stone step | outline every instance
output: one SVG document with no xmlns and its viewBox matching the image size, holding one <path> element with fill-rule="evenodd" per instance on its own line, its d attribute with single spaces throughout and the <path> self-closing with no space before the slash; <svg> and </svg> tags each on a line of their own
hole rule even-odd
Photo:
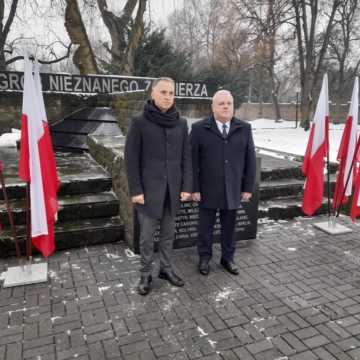
<svg viewBox="0 0 360 360">
<path fill-rule="evenodd" d="M 260 200 L 268 200 L 280 197 L 293 196 L 301 196 L 303 192 L 304 178 L 300 179 L 292 178 L 284 178 L 280 179 L 260 181 L 259 190 Z M 333 192 L 335 187 L 336 177 L 335 173 L 330 175 L 331 192 Z M 327 180 L 325 180 L 324 188 L 326 193 L 327 189 Z"/>
<path fill-rule="evenodd" d="M 112 180 L 108 172 L 101 167 L 89 154 L 56 153 L 56 158 L 58 174 L 61 185 L 58 195 L 61 196 L 65 195 L 93 193 L 108 191 L 112 188 Z M 25 183 L 20 180 L 18 176 L 18 152 L 14 149 L 1 148 L 1 157 L 4 164 L 4 176 L 8 197 L 12 199 L 25 198 L 26 188 Z M 3 192 L 0 190 L 0 199 L 3 199 Z"/>
<path fill-rule="evenodd" d="M 81 176 L 78 177 L 66 176 L 61 178 L 61 183 L 60 188 L 58 194 L 59 197 L 69 195 L 83 194 L 96 193 L 110 191 L 112 187 L 112 181 L 111 177 L 98 177 L 94 176 L 93 178 L 87 176 L 82 178 Z M 25 198 L 26 194 L 26 184 L 22 182 L 16 183 L 6 184 L 7 194 L 9 199 L 21 199 Z M 0 200 L 4 199 L 3 193 L 4 192 L 0 191 Z"/>
<path fill-rule="evenodd" d="M 58 198 L 60 208 L 58 214 L 58 221 L 59 223 L 76 219 L 90 219 L 100 217 L 110 217 L 118 214 L 119 203 L 117 198 L 113 192 L 104 192 L 96 194 L 79 194 L 63 196 Z M 26 214 L 25 199 L 12 199 L 10 203 L 12 210 L 15 224 L 26 224 Z M 7 226 L 9 223 L 5 202 L 2 200 L 0 203 L 0 223 Z"/>
<path fill-rule="evenodd" d="M 304 216 L 304 213 L 302 211 L 302 196 L 288 196 L 290 197 L 277 198 L 270 200 L 265 200 L 259 201 L 259 211 L 258 213 L 259 223 L 266 221 L 266 219 L 276 220 L 285 219 L 289 219 L 300 216 Z M 314 215 L 324 214 L 327 213 L 327 198 L 324 198 L 322 205 L 317 211 Z"/>
<path fill-rule="evenodd" d="M 302 162 L 296 160 L 292 160 L 281 158 L 275 157 L 265 154 L 256 154 L 261 157 L 261 181 L 268 181 L 284 179 L 304 179 L 304 177 L 301 170 Z M 334 163 L 330 163 L 330 173 L 332 174 L 336 172 L 338 165 Z"/>
<path fill-rule="evenodd" d="M 81 219 L 64 223 L 56 223 L 55 228 L 56 250 L 62 250 L 71 248 L 123 241 L 124 237 L 124 227 L 119 217 L 115 216 L 110 218 Z M 15 249 L 14 242 L 11 235 L 10 229 L 6 229 L 0 233 L 0 257 L 2 258 L 15 255 Z M 23 255 L 25 254 L 25 227 L 20 225 L 17 229 L 17 236 Z"/>
</svg>

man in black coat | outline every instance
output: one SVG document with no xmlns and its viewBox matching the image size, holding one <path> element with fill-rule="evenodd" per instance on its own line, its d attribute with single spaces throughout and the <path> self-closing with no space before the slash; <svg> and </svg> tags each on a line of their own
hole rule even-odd
<svg viewBox="0 0 360 360">
<path fill-rule="evenodd" d="M 236 209 L 240 206 L 240 201 L 250 201 L 255 183 L 256 163 L 255 152 L 251 129 L 249 124 L 233 116 L 234 112 L 233 98 L 230 92 L 225 90 L 217 91 L 212 100 L 212 107 L 213 115 L 193 124 L 191 136 L 193 171 L 193 200 L 199 202 L 199 235 L 198 240 L 199 270 L 201 274 L 207 275 L 210 269 L 209 262 L 212 256 L 212 245 L 213 229 L 218 208 L 220 212 L 221 234 L 221 265 L 232 274 L 238 275 L 238 268 L 234 261 Z"/>
<path fill-rule="evenodd" d="M 154 247 L 154 235 L 160 223 L 159 248 L 160 271 L 159 277 L 168 280 L 173 286 L 183 286 L 184 282 L 174 271 L 171 264 L 171 255 L 175 231 L 175 215 L 181 201 L 185 201 L 191 198 L 192 178 L 191 157 L 187 123 L 185 119 L 182 119 L 174 105 L 175 85 L 173 80 L 169 78 L 159 78 L 153 82 L 152 87 L 151 99 L 145 105 L 142 115 L 133 119 L 127 135 L 125 147 L 125 162 L 131 199 L 136 208 L 140 225 L 140 253 L 141 257 L 140 280 L 137 291 L 142 295 L 146 295 L 150 290 L 151 277 Z"/>
</svg>

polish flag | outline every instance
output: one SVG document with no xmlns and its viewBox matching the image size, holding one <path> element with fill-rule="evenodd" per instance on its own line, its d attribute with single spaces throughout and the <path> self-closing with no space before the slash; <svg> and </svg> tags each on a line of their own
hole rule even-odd
<svg viewBox="0 0 360 360">
<path fill-rule="evenodd" d="M 354 175 L 353 161 L 357 140 L 358 118 L 358 110 L 359 102 L 358 98 L 359 94 L 358 76 L 355 79 L 349 113 L 343 133 L 337 159 L 339 162 L 339 167 L 334 195 L 333 204 L 334 209 L 337 209 L 341 203 L 345 204 L 352 193 L 353 179 Z M 342 200 L 343 193 L 344 195 Z"/>
<path fill-rule="evenodd" d="M 31 225 L 31 231 L 32 243 L 46 258 L 55 251 L 54 226 L 58 212 L 57 192 L 59 185 L 56 168 L 56 163 L 47 121 L 40 80 L 38 64 L 35 62 L 34 73 L 34 77 L 32 73 L 32 64 L 25 54 L 24 59 L 25 66 L 24 73 L 24 82 L 21 133 L 19 168 L 19 175 L 22 180 L 30 183 Z"/>
<path fill-rule="evenodd" d="M 306 178 L 304 186 L 304 194 L 302 208 L 303 212 L 307 215 L 313 215 L 316 210 L 321 206 L 323 198 L 324 186 L 324 157 L 327 156 L 328 150 L 328 130 L 329 116 L 328 93 L 328 81 L 327 74 L 325 74 L 323 80 L 322 86 L 314 117 L 312 124 L 309 138 L 302 168 L 302 172 Z"/>
</svg>

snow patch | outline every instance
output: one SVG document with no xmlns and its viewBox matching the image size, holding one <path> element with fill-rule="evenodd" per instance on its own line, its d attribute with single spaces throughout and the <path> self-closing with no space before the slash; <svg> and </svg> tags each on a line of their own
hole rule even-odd
<svg viewBox="0 0 360 360">
<path fill-rule="evenodd" d="M 59 316 L 54 316 L 56 317 L 52 317 L 51 320 L 52 323 L 57 319 L 63 318 Z"/>
<path fill-rule="evenodd" d="M 140 255 L 136 255 L 133 251 L 128 248 L 126 248 L 125 251 L 126 256 L 129 258 L 138 258 L 139 256 Z"/>
<path fill-rule="evenodd" d="M 103 287 L 98 287 L 98 289 L 101 294 L 105 291 L 111 288 L 111 286 L 101 286 Z"/>
<path fill-rule="evenodd" d="M 200 334 L 200 337 L 206 336 L 209 334 L 205 332 L 202 328 L 198 326 L 197 329 Z"/>
<path fill-rule="evenodd" d="M 283 156 L 287 159 L 286 155 L 289 154 L 304 156 L 310 132 L 311 131 L 305 131 L 302 127 L 295 128 L 295 122 L 286 121 L 278 122 L 268 119 L 258 119 L 251 122 L 253 132 L 255 147 L 266 148 L 259 150 L 263 153 L 267 151 L 274 152 L 282 152 L 286 154 L 272 154 L 271 156 L 279 157 Z M 329 134 L 330 152 L 330 161 L 336 161 L 338 151 L 344 126 L 344 124 L 330 124 Z"/>
<path fill-rule="evenodd" d="M 0 136 L 0 147 L 16 147 L 16 142 L 20 140 L 21 134 L 20 130 L 16 129 L 12 129 L 12 133 L 5 133 Z"/>
<path fill-rule="evenodd" d="M 215 300 L 216 302 L 220 302 L 221 301 L 229 298 L 231 294 L 233 294 L 234 291 L 233 290 L 229 288 L 230 289 L 225 289 L 225 290 L 220 292 L 216 294 Z"/>
<path fill-rule="evenodd" d="M 215 348 L 215 346 L 217 342 L 218 341 L 214 341 L 210 339 L 208 339 L 208 341 L 212 348 Z"/>
</svg>

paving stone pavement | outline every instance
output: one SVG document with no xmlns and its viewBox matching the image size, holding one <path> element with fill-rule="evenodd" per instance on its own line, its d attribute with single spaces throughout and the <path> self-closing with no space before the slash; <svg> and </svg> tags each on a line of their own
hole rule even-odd
<svg viewBox="0 0 360 360">
<path fill-rule="evenodd" d="M 174 251 L 174 262 L 178 271 L 186 280 L 185 288 L 175 288 L 155 276 L 153 290 L 148 296 L 142 297 L 136 293 L 139 259 L 122 243 L 78 249 L 57 253 L 49 259 L 49 283 L 0 290 L 0 359 L 53 360 L 79 359 L 162 360 L 170 359 L 183 360 L 195 359 L 210 360 L 313 360 L 349 360 L 360 359 L 360 249 L 359 226 L 342 217 L 341 222 L 355 230 L 349 234 L 332 237 L 312 227 L 313 219 L 298 218 L 292 221 L 270 222 L 259 226 L 258 239 L 237 244 L 236 260 L 242 270 L 239 276 L 231 276 L 218 265 L 220 253 L 216 244 L 209 276 L 205 277 L 197 273 L 197 257 L 195 248 L 188 248 Z M 15 259 L 0 260 L 0 273 L 8 266 L 17 264 Z M 316 221 L 327 219 L 319 216 Z"/>
</svg>

